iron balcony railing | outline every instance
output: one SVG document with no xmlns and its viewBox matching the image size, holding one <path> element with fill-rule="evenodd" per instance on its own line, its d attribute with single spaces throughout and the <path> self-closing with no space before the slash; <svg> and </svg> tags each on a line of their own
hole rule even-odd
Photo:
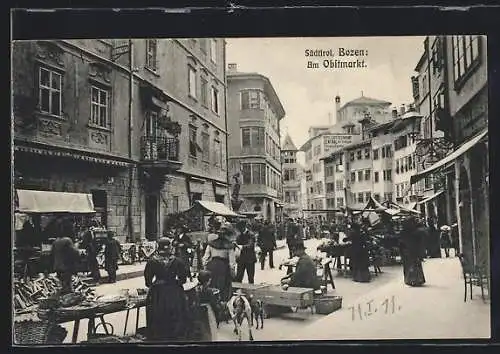
<svg viewBox="0 0 500 354">
<path fill-rule="evenodd" d="M 143 161 L 179 161 L 179 141 L 177 138 L 146 136 L 141 137 L 141 156 Z"/>
</svg>

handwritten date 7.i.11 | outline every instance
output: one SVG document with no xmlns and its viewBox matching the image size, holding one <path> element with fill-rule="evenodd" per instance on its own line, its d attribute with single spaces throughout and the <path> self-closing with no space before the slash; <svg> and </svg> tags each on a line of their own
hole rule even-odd
<svg viewBox="0 0 500 354">
<path fill-rule="evenodd" d="M 401 310 L 401 306 L 396 305 L 395 296 L 390 297 L 392 298 L 387 298 L 379 304 L 375 303 L 373 299 L 364 304 L 357 304 L 357 306 L 350 306 L 349 308 L 352 312 L 352 321 L 359 320 L 367 319 L 373 315 L 381 313 L 386 315 L 390 314 L 394 314 Z"/>
</svg>

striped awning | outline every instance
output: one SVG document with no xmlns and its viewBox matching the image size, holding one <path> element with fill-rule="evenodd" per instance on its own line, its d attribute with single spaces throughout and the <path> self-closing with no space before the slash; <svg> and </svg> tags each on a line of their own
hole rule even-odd
<svg viewBox="0 0 500 354">
<path fill-rule="evenodd" d="M 97 163 L 112 166 L 123 167 L 127 167 L 131 163 L 124 161 L 116 160 L 112 158 L 93 156 L 84 152 L 78 151 L 71 151 L 55 150 L 47 148 L 31 147 L 20 145 L 15 145 L 15 151 L 25 152 L 40 155 L 61 157 L 65 157 L 93 163 Z"/>
</svg>

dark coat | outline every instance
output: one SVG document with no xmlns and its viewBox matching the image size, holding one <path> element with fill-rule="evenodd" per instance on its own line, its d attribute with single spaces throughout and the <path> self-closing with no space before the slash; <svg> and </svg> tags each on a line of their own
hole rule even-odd
<svg viewBox="0 0 500 354">
<path fill-rule="evenodd" d="M 118 260 L 120 259 L 121 251 L 121 247 L 119 243 L 116 239 L 109 239 L 107 243 L 106 242 L 105 253 L 105 268 L 108 269 L 112 269 L 113 267 L 118 270 Z"/>
<path fill-rule="evenodd" d="M 259 247 L 263 250 L 273 250 L 276 245 L 276 240 L 274 231 L 272 227 L 273 226 L 268 225 L 264 226 L 262 230 L 260 231 L 258 239 L 258 243 Z"/>
<path fill-rule="evenodd" d="M 253 263 L 257 262 L 257 259 L 255 251 L 255 237 L 250 231 L 246 230 L 238 235 L 236 242 L 238 245 L 242 246 L 239 258 L 237 263 Z"/>
<path fill-rule="evenodd" d="M 315 263 L 309 255 L 305 254 L 300 257 L 296 267 L 295 271 L 291 276 L 289 285 L 293 287 L 311 288 L 316 290 L 320 288 L 320 284 L 319 280 L 317 276 L 317 271 Z"/>
<path fill-rule="evenodd" d="M 59 237 L 53 242 L 52 247 L 52 255 L 54 263 L 54 270 L 57 272 L 76 272 L 77 265 L 79 257 L 79 252 L 74 246 L 73 242 L 70 238 L 66 237 Z"/>
</svg>

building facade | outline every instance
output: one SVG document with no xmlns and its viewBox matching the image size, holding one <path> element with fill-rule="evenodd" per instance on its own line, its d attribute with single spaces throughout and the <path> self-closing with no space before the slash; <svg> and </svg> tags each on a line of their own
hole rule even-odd
<svg viewBox="0 0 500 354">
<path fill-rule="evenodd" d="M 346 178 L 347 204 L 348 207 L 356 209 L 363 209 L 370 199 L 373 190 L 372 179 L 373 165 L 371 139 L 367 139 L 344 147 L 346 159 L 345 164 L 345 170 L 344 174 Z"/>
<path fill-rule="evenodd" d="M 455 160 L 454 172 L 455 184 L 455 195 L 459 197 L 454 203 L 459 211 L 458 220 L 463 252 L 470 262 L 479 265 L 489 268 L 490 263 L 489 252 L 490 229 L 489 224 L 489 180 L 488 137 L 488 100 L 487 45 L 485 36 L 472 35 L 470 36 L 448 36 L 446 43 L 447 60 L 446 65 L 448 76 L 449 114 L 453 123 L 451 134 L 454 138 L 454 143 L 458 147 L 468 144 L 481 133 L 487 134 L 462 155 Z M 448 121 L 446 116 L 439 120 Z"/>
<path fill-rule="evenodd" d="M 281 149 L 282 165 L 283 191 L 283 202 L 284 204 L 283 211 L 288 217 L 297 218 L 302 217 L 302 207 L 301 203 L 302 197 L 301 182 L 303 178 L 303 169 L 297 159 L 297 154 L 299 150 L 293 142 L 290 136 L 287 134 L 284 139 L 284 141 Z"/>
<path fill-rule="evenodd" d="M 93 194 L 95 208 L 103 223 L 122 240 L 156 239 L 163 233 L 165 216 L 187 209 L 195 199 L 228 200 L 227 171 L 224 152 L 226 147 L 225 110 L 225 42 L 220 39 L 161 40 L 142 39 L 138 40 L 72 40 L 25 42 L 13 43 L 13 54 L 14 136 L 16 188 L 68 192 L 83 192 Z M 209 134 L 208 144 L 202 135 Z M 44 168 L 33 168 L 42 162 Z"/>
<path fill-rule="evenodd" d="M 241 174 L 241 185 L 240 194 L 243 202 L 239 211 L 258 212 L 267 220 L 274 221 L 279 213 L 276 209 L 281 209 L 282 181 L 282 174 L 280 140 L 280 120 L 284 118 L 285 112 L 277 94 L 268 78 L 260 74 L 238 72 L 236 64 L 230 64 L 227 74 L 228 92 L 228 128 L 229 136 L 228 143 L 229 149 L 228 162 L 231 176 Z"/>
</svg>

